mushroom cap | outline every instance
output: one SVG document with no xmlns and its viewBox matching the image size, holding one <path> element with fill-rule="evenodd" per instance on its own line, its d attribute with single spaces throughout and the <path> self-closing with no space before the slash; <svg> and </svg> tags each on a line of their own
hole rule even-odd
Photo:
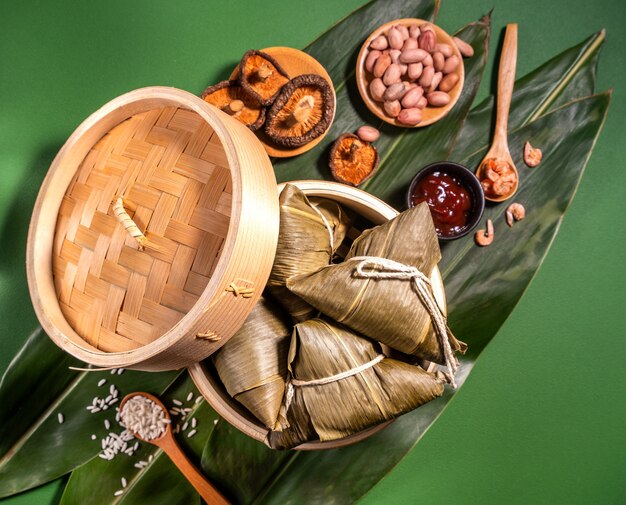
<svg viewBox="0 0 626 505">
<path fill-rule="evenodd" d="M 290 81 L 287 73 L 273 57 L 266 53 L 256 50 L 250 50 L 245 53 L 240 62 L 238 77 L 238 82 L 248 95 L 256 99 L 264 106 L 268 106 L 272 104 L 285 84 Z M 261 67 L 265 68 L 269 75 L 264 79 L 259 76 L 258 72 Z"/>
<path fill-rule="evenodd" d="M 243 108 L 230 115 L 247 126 L 250 130 L 255 131 L 259 129 L 265 122 L 266 110 L 261 106 L 260 102 L 246 93 L 236 80 L 225 80 L 213 86 L 206 88 L 200 97 L 206 101 L 215 106 L 221 110 L 225 109 L 230 103 L 236 100 L 243 102 Z"/>
<path fill-rule="evenodd" d="M 361 141 L 355 134 L 347 133 L 340 136 L 332 145 L 329 158 L 329 163 L 333 177 L 339 182 L 353 186 L 358 186 L 364 183 L 374 175 L 379 165 L 379 156 L 377 150 L 371 143 Z"/>
<path fill-rule="evenodd" d="M 284 86 L 268 112 L 265 125 L 265 132 L 276 144 L 287 147 L 297 147 L 308 143 L 323 134 L 330 126 L 334 117 L 335 103 L 334 94 L 330 85 L 324 78 L 316 74 L 304 74 L 294 78 Z"/>
</svg>

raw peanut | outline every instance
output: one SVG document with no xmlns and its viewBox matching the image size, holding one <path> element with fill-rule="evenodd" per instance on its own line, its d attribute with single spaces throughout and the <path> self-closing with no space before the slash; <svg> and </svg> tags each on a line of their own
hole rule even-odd
<svg viewBox="0 0 626 505">
<path fill-rule="evenodd" d="M 375 101 L 382 102 L 383 100 L 383 96 L 387 89 L 383 82 L 381 78 L 374 78 L 370 83 L 369 88 L 370 94 Z"/>
<path fill-rule="evenodd" d="M 399 68 L 400 66 L 401 71 L 401 75 L 404 76 L 407 74 L 408 66 L 407 64 L 399 63 L 398 64 Z"/>
<path fill-rule="evenodd" d="M 409 31 L 407 27 L 403 25 L 397 24 L 399 25 L 395 25 L 395 26 L 401 34 L 404 41 L 405 40 L 409 38 Z"/>
<path fill-rule="evenodd" d="M 382 53 L 376 61 L 373 70 L 373 75 L 378 78 L 383 76 L 384 73 L 387 69 L 391 63 L 391 56 L 387 53 Z"/>
<path fill-rule="evenodd" d="M 366 125 L 359 127 L 356 133 L 360 140 L 364 142 L 374 142 L 380 137 L 380 132 L 376 128 L 369 126 Z"/>
<path fill-rule="evenodd" d="M 447 105 L 450 101 L 450 97 L 447 93 L 439 91 L 435 91 L 430 93 L 426 96 L 428 103 L 433 106 L 438 107 Z"/>
<path fill-rule="evenodd" d="M 458 37 L 453 37 L 453 39 L 462 56 L 467 57 L 472 57 L 474 53 L 474 50 L 472 46 Z"/>
<path fill-rule="evenodd" d="M 418 108 L 406 108 L 401 110 L 396 119 L 401 123 L 407 125 L 415 125 L 419 123 L 422 119 L 422 110 Z"/>
<path fill-rule="evenodd" d="M 393 63 L 398 63 L 399 61 L 399 57 L 401 53 L 401 51 L 396 49 L 390 49 L 392 50 L 388 50 L 388 54 L 390 55 L 392 64 Z"/>
<path fill-rule="evenodd" d="M 442 71 L 445 62 L 445 58 L 443 54 L 437 51 L 432 54 L 433 61 L 433 65 L 436 71 L 438 72 Z"/>
<path fill-rule="evenodd" d="M 441 52 L 444 56 L 445 57 L 447 58 L 453 55 L 453 50 L 451 46 L 447 44 L 439 43 L 435 45 L 435 51 Z"/>
<path fill-rule="evenodd" d="M 398 64 L 392 63 L 387 69 L 384 74 L 382 78 L 385 85 L 389 86 L 400 81 L 401 77 L 401 69 Z"/>
<path fill-rule="evenodd" d="M 404 51 L 412 49 L 417 49 L 418 47 L 418 43 L 416 39 L 414 38 L 407 38 L 404 42 L 402 49 L 402 51 Z"/>
<path fill-rule="evenodd" d="M 415 83 L 411 81 L 403 81 L 405 85 L 407 92 L 412 89 L 417 87 L 419 86 Z"/>
<path fill-rule="evenodd" d="M 418 48 L 414 49 L 410 49 L 402 52 L 399 59 L 401 63 L 408 63 L 406 64 L 421 62 L 425 57 L 429 56 L 427 52 L 421 49 Z"/>
<path fill-rule="evenodd" d="M 417 80 L 421 76 L 423 69 L 423 64 L 421 63 L 413 63 L 408 65 L 407 74 L 409 79 L 413 81 Z"/>
<path fill-rule="evenodd" d="M 430 31 L 432 31 L 434 34 L 434 26 L 430 23 L 426 22 L 421 25 L 420 24 L 420 28 L 421 32 Z"/>
<path fill-rule="evenodd" d="M 420 35 L 418 39 L 419 47 L 429 52 L 433 52 L 436 42 L 436 36 L 434 31 L 428 30 L 424 31 L 422 27 L 421 29 L 422 33 Z"/>
<path fill-rule="evenodd" d="M 402 107 L 407 108 L 411 108 L 415 107 L 418 102 L 422 97 L 424 91 L 422 87 L 417 86 L 407 91 L 401 101 Z"/>
<path fill-rule="evenodd" d="M 424 67 L 429 66 L 433 66 L 434 62 L 431 54 L 427 54 L 427 55 L 422 62 L 424 66 Z"/>
<path fill-rule="evenodd" d="M 417 39 L 421 33 L 420 28 L 418 25 L 411 25 L 409 28 L 409 33 L 410 37 Z"/>
<path fill-rule="evenodd" d="M 458 66 L 460 61 L 456 54 L 445 60 L 445 63 L 442 71 L 443 71 L 444 74 L 448 74 L 454 71 Z"/>
<path fill-rule="evenodd" d="M 433 77 L 431 84 L 428 91 L 431 92 L 437 91 L 436 90 L 440 83 L 442 79 L 443 75 L 441 72 L 436 72 Z"/>
<path fill-rule="evenodd" d="M 393 100 L 395 101 L 388 101 L 384 102 L 384 106 L 383 107 L 385 111 L 386 114 L 391 117 L 397 117 L 398 115 L 401 111 L 401 106 L 399 101 L 397 100 Z"/>
<path fill-rule="evenodd" d="M 404 41 L 401 34 L 399 30 L 395 26 L 388 30 L 387 37 L 389 45 L 392 49 L 401 49 Z"/>
<path fill-rule="evenodd" d="M 384 101 L 387 102 L 397 101 L 401 99 L 404 95 L 406 93 L 406 89 L 404 83 L 400 82 L 392 84 L 388 87 L 383 96 Z"/>
<path fill-rule="evenodd" d="M 439 85 L 439 90 L 445 92 L 449 92 L 456 85 L 459 80 L 459 75 L 455 73 L 450 73 L 443 77 Z"/>
<path fill-rule="evenodd" d="M 366 58 L 365 63 L 365 67 L 367 71 L 371 73 L 373 69 L 375 63 L 377 59 L 381 54 L 381 52 L 377 50 L 373 50 L 371 51 L 370 51 Z"/>
<path fill-rule="evenodd" d="M 417 108 L 424 109 L 427 105 L 428 104 L 427 99 L 425 96 L 422 96 L 416 105 Z"/>
<path fill-rule="evenodd" d="M 425 67 L 419 79 L 419 85 L 423 87 L 424 88 L 428 88 L 430 85 L 432 81 L 435 72 L 434 71 L 434 67 L 430 66 L 426 67 Z"/>
<path fill-rule="evenodd" d="M 389 45 L 387 38 L 383 35 L 377 36 L 379 37 L 374 38 L 370 44 L 370 48 L 374 50 L 379 50 L 381 51 L 387 49 Z"/>
</svg>

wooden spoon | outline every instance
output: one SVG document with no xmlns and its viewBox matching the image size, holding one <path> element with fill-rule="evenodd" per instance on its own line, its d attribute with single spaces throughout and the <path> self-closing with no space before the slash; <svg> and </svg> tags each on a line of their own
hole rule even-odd
<svg viewBox="0 0 626 505">
<path fill-rule="evenodd" d="M 213 487 L 191 462 L 183 452 L 173 436 L 171 424 L 168 424 L 164 434 L 158 438 L 152 439 L 144 439 L 137 433 L 132 432 L 134 436 L 140 440 L 154 445 L 162 449 L 183 474 L 208 505 L 230 505 L 228 501 Z M 167 409 L 159 399 L 153 395 L 143 392 L 137 392 L 126 395 L 120 404 L 120 411 L 121 413 L 126 402 L 134 396 L 142 396 L 151 400 L 157 405 L 163 409 L 166 419 L 170 419 L 169 413 Z"/>
<path fill-rule="evenodd" d="M 493 158 L 508 163 L 516 176 L 512 191 L 505 195 L 499 196 L 489 196 L 485 193 L 485 199 L 494 202 L 502 202 L 512 197 L 518 189 L 519 175 L 509 151 L 507 137 L 509 111 L 515 78 L 517 54 L 517 36 L 518 28 L 517 24 L 507 24 L 505 36 L 500 60 L 498 78 L 496 120 L 495 129 L 492 143 L 490 148 L 477 169 L 476 174 L 479 180 L 484 179 L 483 168 L 486 159 Z"/>
</svg>

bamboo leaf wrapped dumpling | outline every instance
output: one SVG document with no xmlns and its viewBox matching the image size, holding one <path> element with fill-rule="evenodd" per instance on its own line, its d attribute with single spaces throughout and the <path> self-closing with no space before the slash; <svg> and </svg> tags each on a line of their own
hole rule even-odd
<svg viewBox="0 0 626 505">
<path fill-rule="evenodd" d="M 422 296 L 429 295 L 432 303 L 432 293 L 427 278 L 441 257 L 438 241 L 428 206 L 424 203 L 406 211 L 384 224 L 365 231 L 355 240 L 343 263 L 324 267 L 315 272 L 290 278 L 287 285 L 289 289 L 326 315 L 351 328 L 402 352 L 442 364 L 448 364 L 453 372 L 456 367 L 456 360 L 452 355 L 452 351 L 464 351 L 466 346 L 450 333 L 437 304 L 429 310 Z M 434 323 L 433 312 L 440 313 L 439 324 Z M 423 289 L 417 289 L 418 282 Z"/>
<path fill-rule="evenodd" d="M 280 196 L 280 220 L 277 250 L 272 270 L 267 285 L 268 291 L 292 316 L 297 321 L 303 321 L 316 314 L 318 311 L 286 288 L 287 279 L 295 275 L 312 272 L 330 263 L 334 250 L 335 235 L 342 240 L 347 226 L 344 215 L 340 214 L 334 220 L 332 217 L 332 207 L 325 206 L 319 210 L 313 206 L 304 193 L 294 185 L 286 184 Z"/>
<path fill-rule="evenodd" d="M 268 428 L 272 429 L 276 424 L 284 393 L 287 374 L 287 357 L 292 329 L 287 317 L 277 305 L 265 298 L 260 298 L 243 325 L 211 358 L 220 378 L 230 395 L 242 404 Z"/>
<path fill-rule="evenodd" d="M 331 249 L 334 254 L 344 240 L 349 230 L 352 223 L 352 217 L 338 202 L 324 198 L 318 197 L 312 197 L 309 200 L 313 207 L 319 211 L 325 219 L 329 229 L 332 232 L 331 237 Z"/>
<path fill-rule="evenodd" d="M 343 438 L 399 416 L 441 395 L 444 389 L 445 376 L 439 372 L 435 374 L 427 373 L 420 367 L 385 357 L 378 343 L 362 337 L 330 321 L 321 319 L 312 319 L 296 325 L 289 351 L 290 386 L 286 394 L 285 405 L 289 427 L 281 431 L 272 431 L 268 436 L 268 444 L 275 449 L 291 448 L 307 441 L 318 440 L 326 441 Z"/>
</svg>

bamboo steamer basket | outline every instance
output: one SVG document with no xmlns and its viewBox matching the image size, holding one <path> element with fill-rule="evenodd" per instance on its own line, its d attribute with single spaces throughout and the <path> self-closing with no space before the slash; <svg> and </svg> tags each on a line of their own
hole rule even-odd
<svg viewBox="0 0 626 505">
<path fill-rule="evenodd" d="M 260 422 L 228 394 L 214 368 L 201 361 L 189 367 L 190 375 L 201 393 L 222 417 L 245 434 L 264 443 L 269 432 Z M 359 189 L 334 182 L 312 180 L 310 181 L 294 181 L 289 183 L 297 185 L 308 197 L 322 197 L 334 200 L 370 221 L 375 225 L 381 224 L 398 215 L 397 211 L 381 200 Z M 338 448 L 356 443 L 384 429 L 391 422 L 387 422 L 338 440 L 328 441 L 315 441 L 302 444 L 295 449 L 301 450 L 314 450 Z M 443 282 L 439 269 L 435 266 L 430 276 L 435 298 L 445 314 L 446 303 Z M 435 368 L 435 364 L 425 363 L 424 365 L 430 372 Z M 285 184 L 279 186 L 279 193 Z"/>
<path fill-rule="evenodd" d="M 132 91 L 113 100 L 86 119 L 69 138 L 52 163 L 38 195 L 30 225 L 27 247 L 28 283 L 35 311 L 45 331 L 59 347 L 81 360 L 101 368 L 130 368 L 155 371 L 182 368 L 210 355 L 231 337 L 244 321 L 265 287 L 274 258 L 278 234 L 279 211 L 273 168 L 260 142 L 244 125 L 194 95 L 174 88 L 152 87 Z M 112 204 L 119 196 L 125 224 L 118 222 Z M 148 241 L 144 249 L 128 232 L 142 231 Z"/>
</svg>

